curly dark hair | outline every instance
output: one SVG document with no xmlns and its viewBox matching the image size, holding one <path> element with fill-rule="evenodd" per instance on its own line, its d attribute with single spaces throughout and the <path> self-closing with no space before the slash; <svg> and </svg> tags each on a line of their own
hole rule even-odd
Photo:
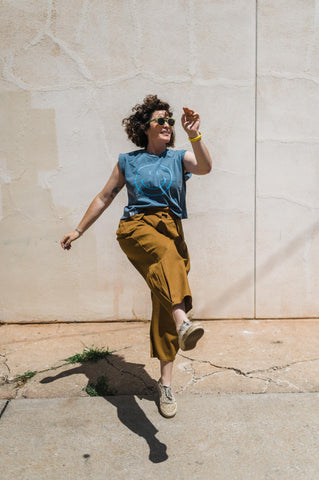
<svg viewBox="0 0 319 480">
<path fill-rule="evenodd" d="M 145 132 L 150 127 L 150 120 L 154 111 L 161 110 L 165 110 L 170 118 L 173 114 L 173 113 L 169 104 L 158 98 L 157 95 L 147 95 L 144 99 L 142 104 L 135 105 L 132 109 L 133 113 L 128 117 L 123 119 L 122 123 L 129 138 L 136 146 L 146 148 L 148 144 L 148 138 Z M 167 146 L 174 147 L 175 137 L 174 131 L 172 131 L 170 140 L 167 144 Z"/>
</svg>

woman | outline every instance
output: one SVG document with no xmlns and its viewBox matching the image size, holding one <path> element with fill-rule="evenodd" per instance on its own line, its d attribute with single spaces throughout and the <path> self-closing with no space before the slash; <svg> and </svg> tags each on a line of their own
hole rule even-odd
<svg viewBox="0 0 319 480">
<path fill-rule="evenodd" d="M 192 151 L 168 149 L 174 145 L 174 121 L 170 106 L 155 95 L 148 95 L 143 102 L 132 109 L 132 114 L 122 121 L 129 139 L 140 149 L 126 154 L 120 154 L 119 159 L 108 181 L 102 191 L 95 197 L 77 228 L 72 232 L 64 236 L 61 242 L 62 248 L 69 250 L 72 242 L 80 237 L 97 219 L 110 204 L 126 183 L 128 195 L 128 204 L 120 221 L 117 236 L 120 245 L 130 261 L 143 276 L 151 290 L 152 304 L 152 315 L 150 332 L 151 346 L 151 356 L 159 358 L 161 376 L 158 382 L 160 412 L 166 417 L 172 417 L 176 414 L 177 406 L 171 388 L 173 363 L 178 349 L 189 350 L 195 347 L 204 332 L 203 328 L 189 321 L 186 314 L 192 307 L 192 299 L 187 277 L 190 266 L 189 257 L 183 234 L 181 219 L 187 218 L 185 197 L 187 180 L 191 174 L 203 175 L 211 171 L 212 162 L 199 130 L 200 122 L 199 114 L 184 106 L 181 122 L 192 147 Z"/>
</svg>

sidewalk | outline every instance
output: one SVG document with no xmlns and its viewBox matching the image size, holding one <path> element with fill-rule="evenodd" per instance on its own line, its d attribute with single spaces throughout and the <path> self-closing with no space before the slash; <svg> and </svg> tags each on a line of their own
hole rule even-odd
<svg viewBox="0 0 319 480">
<path fill-rule="evenodd" d="M 287 479 L 315 479 L 319 468 L 319 340 L 317 320 L 263 321 L 204 321 L 205 335 L 194 352 L 179 352 L 174 371 L 174 384 L 178 405 L 178 413 L 174 419 L 166 420 L 159 415 L 155 400 L 154 380 L 158 378 L 158 360 L 149 358 L 148 323 L 114 323 L 30 325 L 4 325 L 0 327 L 0 433 L 1 442 L 0 457 L 1 478 L 42 479 L 143 479 L 154 478 L 242 480 Z M 66 364 L 65 359 L 92 346 L 112 349 L 113 354 L 95 363 Z M 89 383 L 93 384 L 104 374 L 115 395 L 104 397 L 89 397 L 85 390 Z M 14 378 L 29 371 L 35 374 L 30 380 L 17 382 Z"/>
</svg>

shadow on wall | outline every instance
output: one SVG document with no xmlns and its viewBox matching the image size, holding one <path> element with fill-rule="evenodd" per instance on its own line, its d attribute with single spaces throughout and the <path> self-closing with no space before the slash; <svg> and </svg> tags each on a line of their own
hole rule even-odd
<svg viewBox="0 0 319 480">
<path fill-rule="evenodd" d="M 139 406 L 134 395 L 141 399 L 154 400 L 156 390 L 156 382 L 148 374 L 143 367 L 146 365 L 127 362 L 120 355 L 112 354 L 96 363 L 85 362 L 79 366 L 50 377 L 43 378 L 40 383 L 44 384 L 52 382 L 67 376 L 81 374 L 85 374 L 88 379 L 88 386 L 96 384 L 99 377 L 107 374 L 107 379 L 112 390 L 116 391 L 116 396 L 112 395 L 104 396 L 105 400 L 109 402 L 116 407 L 119 420 L 130 430 L 137 435 L 145 439 L 149 448 L 149 458 L 152 463 L 160 463 L 166 461 L 168 458 L 166 451 L 167 447 L 156 438 L 158 431 Z"/>
<path fill-rule="evenodd" d="M 256 277 L 258 281 L 266 277 L 275 269 L 278 264 L 282 264 L 286 261 L 302 247 L 305 246 L 306 242 L 309 238 L 313 238 L 319 234 L 319 221 L 317 221 L 302 232 L 271 256 L 262 264 L 258 266 L 258 257 L 257 255 Z M 216 298 L 213 299 L 214 306 L 216 309 L 220 308 L 229 303 L 229 298 L 233 298 L 242 295 L 243 291 L 251 287 L 253 275 L 253 268 L 245 275 L 224 292 Z M 258 294 L 257 284 L 255 288 Z"/>
</svg>

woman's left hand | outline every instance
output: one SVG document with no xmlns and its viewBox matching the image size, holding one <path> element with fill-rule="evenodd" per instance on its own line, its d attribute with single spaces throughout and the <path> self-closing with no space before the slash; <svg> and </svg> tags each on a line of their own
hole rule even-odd
<svg viewBox="0 0 319 480">
<path fill-rule="evenodd" d="M 199 135 L 200 117 L 198 113 L 193 110 L 186 107 L 183 107 L 184 114 L 183 112 L 181 119 L 182 126 L 189 137 L 193 137 L 194 138 L 198 136 Z"/>
</svg>

